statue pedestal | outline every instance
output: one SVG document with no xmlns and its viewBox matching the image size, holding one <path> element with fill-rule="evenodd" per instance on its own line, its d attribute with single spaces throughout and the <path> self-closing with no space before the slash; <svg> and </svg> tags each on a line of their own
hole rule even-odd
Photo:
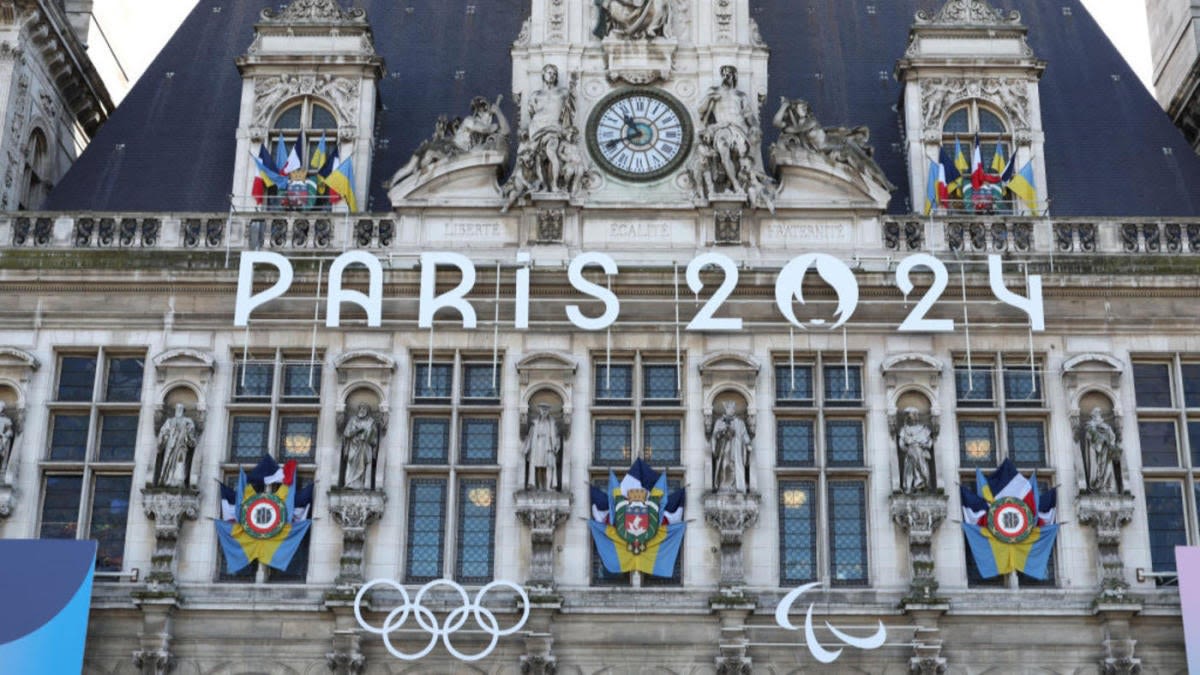
<svg viewBox="0 0 1200 675">
<path fill-rule="evenodd" d="M 1128 601 L 1126 596 L 1129 586 L 1125 579 L 1125 570 L 1120 551 L 1121 530 L 1133 519 L 1135 501 L 1131 494 L 1103 493 L 1086 493 L 1078 496 L 1076 504 L 1077 516 L 1080 523 L 1092 526 L 1095 532 L 1098 551 L 1100 589 L 1096 599 L 1097 604 L 1123 603 Z"/>
<path fill-rule="evenodd" d="M 904 530 L 908 536 L 912 578 L 908 595 L 903 603 L 923 605 L 938 604 L 937 593 L 939 585 L 936 579 L 932 543 L 934 534 L 947 515 L 947 496 L 943 494 L 924 493 L 910 494 L 897 493 L 892 495 L 890 502 L 891 519 Z"/>
<path fill-rule="evenodd" d="M 7 519 L 11 514 L 15 506 L 15 488 L 11 485 L 0 481 L 0 520 Z"/>
<path fill-rule="evenodd" d="M 635 85 L 645 85 L 661 80 L 668 80 L 672 75 L 675 54 L 678 47 L 677 40 L 658 38 L 651 40 L 626 40 L 610 36 L 603 41 L 608 79 L 613 82 L 622 80 Z"/>
<path fill-rule="evenodd" d="M 530 529 L 532 547 L 527 585 L 534 596 L 552 592 L 556 586 L 554 578 L 555 559 L 554 554 L 554 542 L 556 530 L 569 516 L 573 499 L 569 493 L 540 489 L 526 489 L 515 493 L 517 518 Z"/>
<path fill-rule="evenodd" d="M 387 500 L 386 494 L 381 491 L 365 491 L 334 488 L 329 491 L 329 511 L 334 520 L 343 528 L 343 550 L 340 560 L 340 571 L 335 581 L 339 593 L 344 591 L 349 593 L 352 600 L 356 587 L 364 582 L 363 571 L 363 554 L 367 528 L 382 516 Z"/>
<path fill-rule="evenodd" d="M 745 583 L 745 575 L 742 548 L 742 544 L 745 532 L 757 523 L 761 501 L 761 495 L 755 492 L 745 493 L 730 491 L 717 491 L 705 494 L 702 501 L 706 522 L 720 532 L 721 544 L 721 586 L 723 590 L 739 588 Z"/>
<path fill-rule="evenodd" d="M 190 488 L 148 486 L 142 490 L 144 514 L 155 523 L 155 550 L 145 592 L 149 596 L 173 596 L 175 592 L 175 574 L 178 539 L 183 521 L 196 519 L 199 513 L 200 495 L 198 490 Z"/>
</svg>

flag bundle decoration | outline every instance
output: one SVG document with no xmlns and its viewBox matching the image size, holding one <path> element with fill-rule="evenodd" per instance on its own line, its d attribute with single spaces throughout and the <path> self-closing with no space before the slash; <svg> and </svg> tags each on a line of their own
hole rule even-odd
<svg viewBox="0 0 1200 675">
<path fill-rule="evenodd" d="M 287 570 L 311 523 L 309 519 L 313 494 L 313 484 L 296 492 L 296 461 L 290 460 L 282 468 L 269 455 L 265 455 L 248 477 L 241 469 L 236 490 L 221 483 L 222 519 L 214 522 L 229 573 L 237 573 L 253 562 L 260 562 L 279 570 Z"/>
<path fill-rule="evenodd" d="M 1035 473 L 1031 481 L 1020 474 L 1011 460 L 1005 460 L 986 480 L 981 471 L 977 469 L 976 491 L 972 492 L 965 486 L 960 487 L 963 515 L 963 528 L 971 552 L 981 576 L 986 579 L 1018 571 L 1039 580 L 1045 579 L 1050 555 L 1053 549 L 1058 527 L 1055 522 L 1057 497 L 1056 487 L 1039 496 Z"/>
<path fill-rule="evenodd" d="M 620 482 L 610 470 L 608 492 L 592 486 L 592 518 L 589 525 L 599 555 L 606 570 L 614 574 L 637 571 L 654 576 L 672 577 L 687 525 L 683 522 L 685 490 L 681 489 L 669 496 L 665 474 L 658 474 L 639 458 Z"/>
<path fill-rule="evenodd" d="M 949 157 L 943 147 L 937 160 L 931 160 L 926 189 L 925 212 L 927 216 L 939 207 L 945 210 L 959 210 L 976 213 L 993 213 L 998 203 L 1008 194 L 1013 201 L 1019 199 L 1033 215 L 1037 215 L 1037 191 L 1035 187 L 1032 160 L 1028 161 L 1020 170 L 1016 170 L 1015 156 L 1006 158 L 1003 144 L 997 146 L 989 164 L 984 164 L 979 136 L 976 135 L 970 160 L 966 156 L 961 141 L 956 137 L 954 157 Z"/>
</svg>

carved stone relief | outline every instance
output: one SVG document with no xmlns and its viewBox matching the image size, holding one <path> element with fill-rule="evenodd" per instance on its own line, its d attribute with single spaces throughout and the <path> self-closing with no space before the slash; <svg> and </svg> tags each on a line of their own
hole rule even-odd
<svg viewBox="0 0 1200 675">
<path fill-rule="evenodd" d="M 261 17 L 265 22 L 286 23 L 325 23 L 360 22 L 365 20 L 365 11 L 357 8 L 348 10 L 343 9 L 336 0 L 294 0 L 281 10 L 265 9 L 261 12 Z"/>
<path fill-rule="evenodd" d="M 1016 11 L 1005 12 L 994 8 L 985 0 L 950 0 L 939 11 L 932 15 L 927 11 L 922 10 L 917 13 L 915 19 L 917 24 L 957 25 L 1015 25 L 1020 23 L 1021 19 L 1020 13 Z"/>
<path fill-rule="evenodd" d="M 936 133 L 934 140 L 940 141 L 942 125 L 946 111 L 952 106 L 967 99 L 982 99 L 1004 111 L 1015 131 L 1028 133 L 1031 129 L 1030 104 L 1028 94 L 1028 82 L 1022 79 L 1010 78 L 964 79 L 956 78 L 933 78 L 921 81 L 921 98 L 923 125 L 927 136 L 926 141 Z"/>
<path fill-rule="evenodd" d="M 359 118 L 360 81 L 347 78 L 321 74 L 305 74 L 301 75 L 280 75 L 254 79 L 254 110 L 250 126 L 265 129 L 270 127 L 271 119 L 281 102 L 294 96 L 309 95 L 320 97 L 330 103 L 334 108 L 341 125 L 351 124 Z"/>
</svg>

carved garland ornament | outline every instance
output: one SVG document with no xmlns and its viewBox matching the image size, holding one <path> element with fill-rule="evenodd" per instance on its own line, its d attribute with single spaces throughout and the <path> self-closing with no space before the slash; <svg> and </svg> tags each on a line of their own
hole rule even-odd
<svg viewBox="0 0 1200 675">
<path fill-rule="evenodd" d="M 923 124 L 927 137 L 937 140 L 941 139 L 941 130 L 946 111 L 951 107 L 967 99 L 981 99 L 1004 111 L 1016 132 L 1028 132 L 1031 127 L 1027 82 L 1019 79 L 988 78 L 983 80 L 936 78 L 921 81 L 921 100 Z"/>
<path fill-rule="evenodd" d="M 264 21 L 283 23 L 316 23 L 339 22 L 361 22 L 365 20 L 365 11 L 357 8 L 345 11 L 336 0 L 293 0 L 287 7 L 278 11 L 268 8 L 261 11 L 261 16 Z"/>
<path fill-rule="evenodd" d="M 935 15 L 931 16 L 928 11 L 919 11 L 916 15 L 916 23 L 921 24 L 950 25 L 995 25 L 1002 26 L 1019 24 L 1021 20 L 1021 14 L 1015 10 L 1007 13 L 994 8 L 985 0 L 951 0 L 938 11 Z"/>
<path fill-rule="evenodd" d="M 260 129 L 268 129 L 281 101 L 300 95 L 312 95 L 322 98 L 334 107 L 337 118 L 345 124 L 358 119 L 360 98 L 360 85 L 357 80 L 318 74 L 280 75 L 255 80 L 255 103 L 251 126 Z"/>
</svg>

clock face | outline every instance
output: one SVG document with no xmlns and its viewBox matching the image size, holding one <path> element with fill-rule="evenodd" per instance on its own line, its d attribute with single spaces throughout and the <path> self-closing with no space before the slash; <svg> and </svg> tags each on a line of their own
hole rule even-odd
<svg viewBox="0 0 1200 675">
<path fill-rule="evenodd" d="M 599 103 L 589 119 L 587 137 L 590 151 L 595 161 L 609 173 L 625 179 L 644 181 L 657 179 L 669 174 L 679 167 L 686 157 L 692 143 L 693 131 L 690 118 L 681 104 L 667 93 L 655 90 L 634 89 L 613 93 Z"/>
</svg>

